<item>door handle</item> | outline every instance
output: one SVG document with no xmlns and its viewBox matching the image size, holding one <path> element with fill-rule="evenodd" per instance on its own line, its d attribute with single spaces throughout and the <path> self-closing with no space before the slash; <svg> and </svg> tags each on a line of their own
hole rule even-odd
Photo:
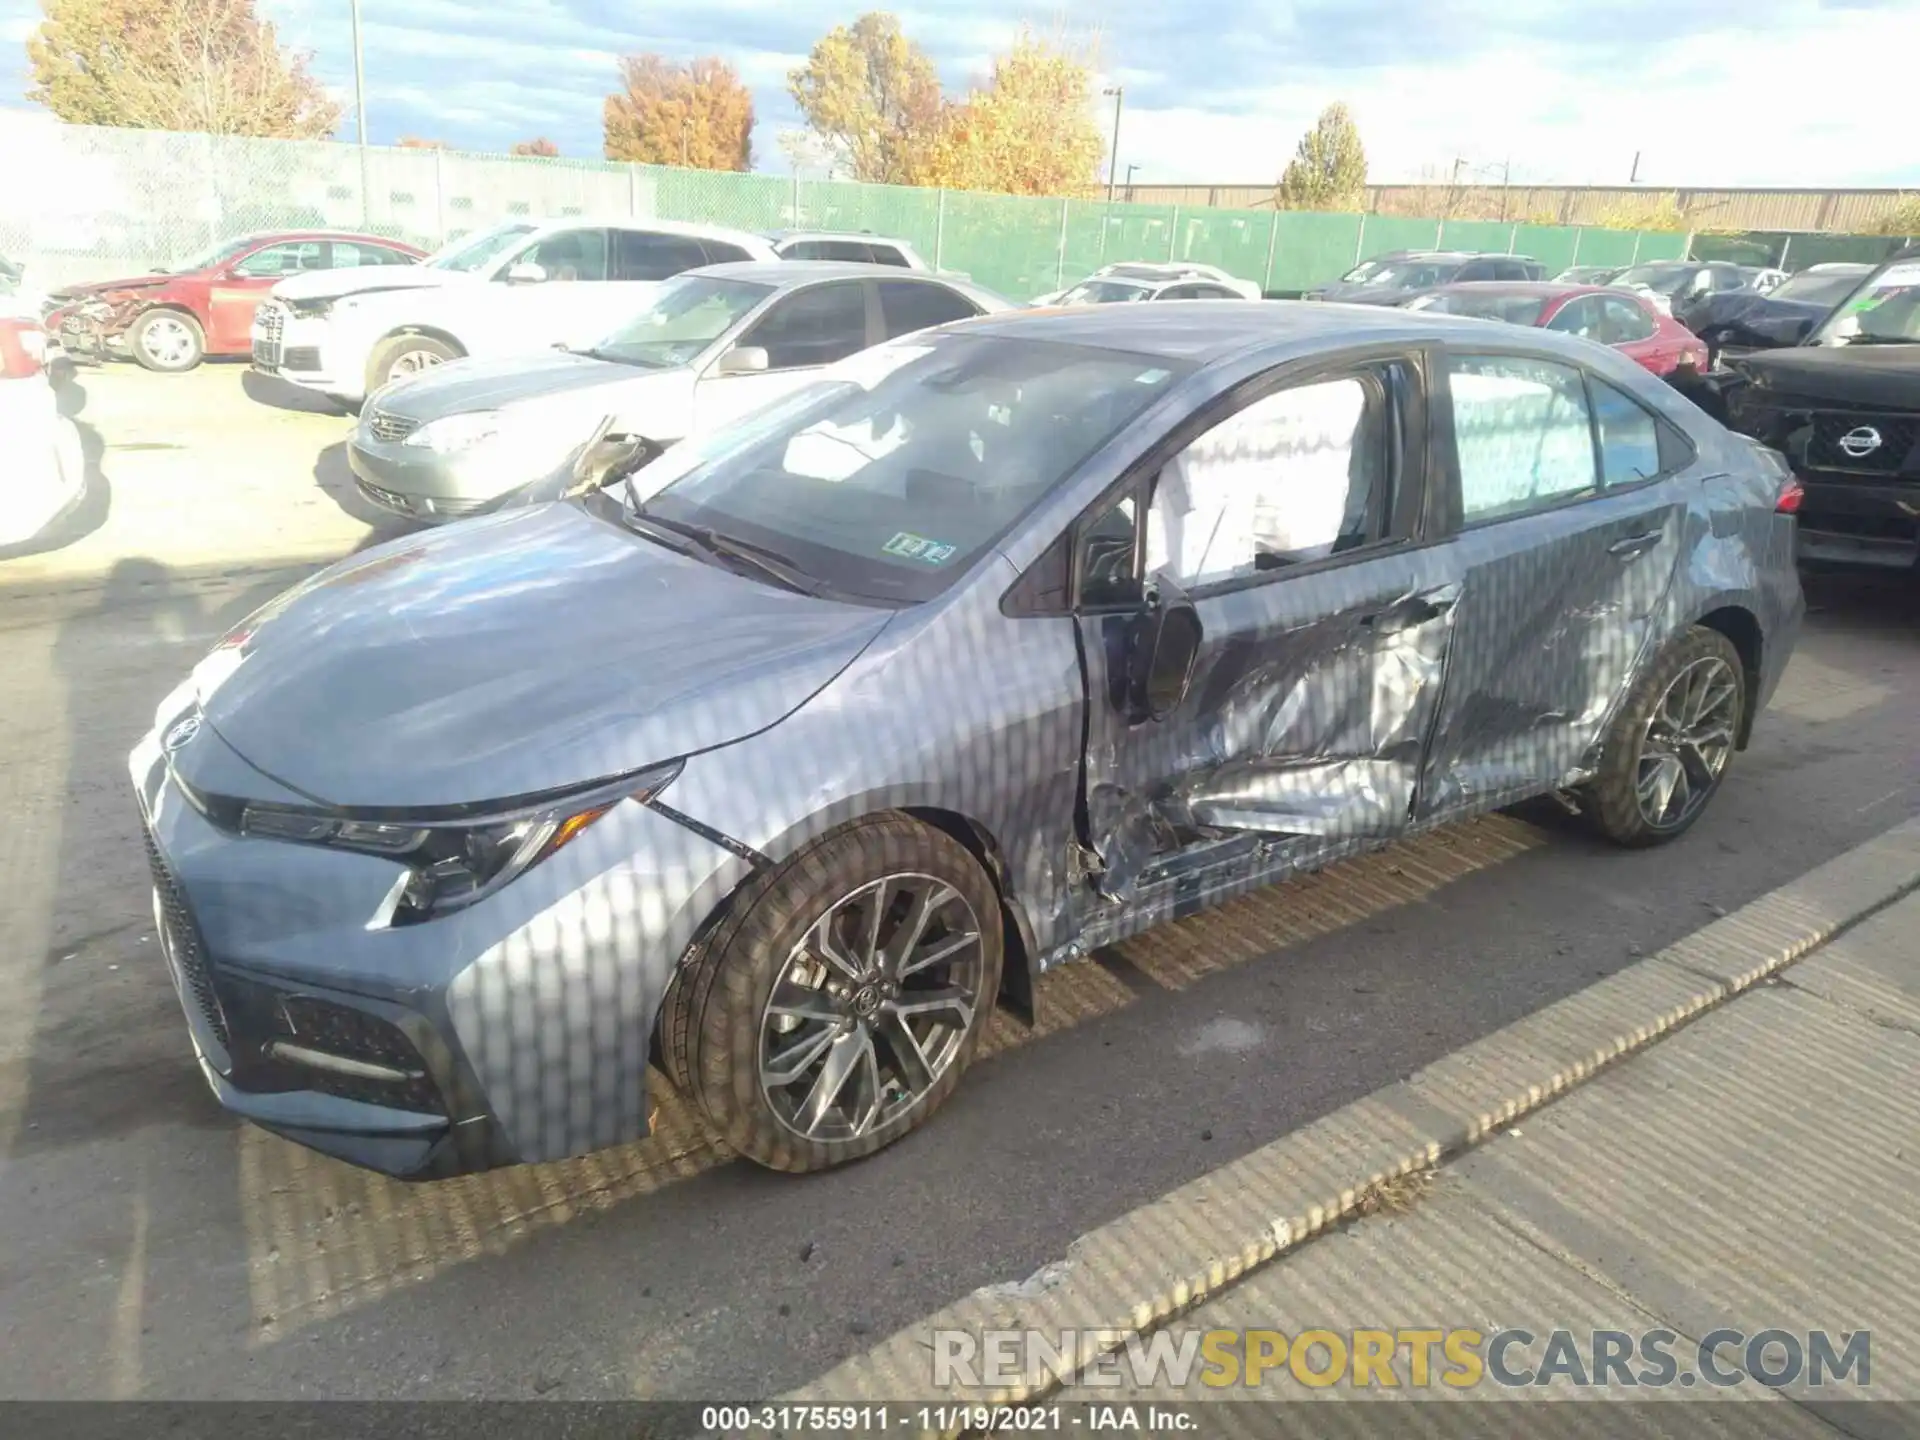
<svg viewBox="0 0 1920 1440">
<path fill-rule="evenodd" d="M 1622 559 L 1635 558 L 1654 546 L 1662 537 L 1664 532 L 1658 528 L 1641 534 L 1621 539 L 1608 547 L 1609 554 Z"/>
</svg>

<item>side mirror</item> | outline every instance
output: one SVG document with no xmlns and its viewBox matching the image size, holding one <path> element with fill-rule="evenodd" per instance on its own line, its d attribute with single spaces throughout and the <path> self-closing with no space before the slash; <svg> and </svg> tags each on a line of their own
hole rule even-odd
<svg viewBox="0 0 1920 1440">
<path fill-rule="evenodd" d="M 516 263 L 509 268 L 505 277 L 509 284 L 532 284 L 543 283 L 549 278 L 545 267 L 535 262 L 522 261 Z"/>
<path fill-rule="evenodd" d="M 1170 581 L 1157 580 L 1147 608 L 1130 623 L 1126 644 L 1124 707 L 1129 724 L 1163 720 L 1177 708 L 1187 694 L 1203 633 L 1196 608 Z"/>
<path fill-rule="evenodd" d="M 724 376 L 767 372 L 770 362 L 767 349 L 755 346 L 736 346 L 723 355 L 716 368 L 716 374 Z"/>
</svg>

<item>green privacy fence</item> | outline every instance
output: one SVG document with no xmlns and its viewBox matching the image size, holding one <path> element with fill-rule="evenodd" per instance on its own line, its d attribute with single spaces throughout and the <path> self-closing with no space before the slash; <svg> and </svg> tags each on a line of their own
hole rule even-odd
<svg viewBox="0 0 1920 1440">
<path fill-rule="evenodd" d="M 13 183 L 0 188 L 0 253 L 27 264 L 35 288 L 179 264 L 231 235 L 264 229 L 326 226 L 383 233 L 430 247 L 511 217 L 654 218 L 707 222 L 753 230 L 800 228 L 865 231 L 907 239 L 935 264 L 1021 300 L 1071 284 L 1105 264 L 1132 260 L 1201 262 L 1282 293 L 1336 278 L 1361 259 L 1387 250 L 1446 247 L 1531 255 L 1553 271 L 1573 263 L 1618 264 L 1682 256 L 1685 235 L 1368 215 L 1229 210 L 1007 196 L 564 159 L 544 159 L 56 125 L 20 126 L 4 139 Z"/>
</svg>

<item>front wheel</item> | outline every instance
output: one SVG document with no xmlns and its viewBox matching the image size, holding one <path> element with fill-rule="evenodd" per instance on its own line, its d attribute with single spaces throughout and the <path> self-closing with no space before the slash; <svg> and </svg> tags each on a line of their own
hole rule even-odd
<svg viewBox="0 0 1920 1440">
<path fill-rule="evenodd" d="M 152 310 L 139 317 L 128 332 L 129 348 L 139 364 L 151 371 L 163 373 L 182 373 L 198 366 L 204 357 L 204 331 L 193 316 L 175 310 Z"/>
<path fill-rule="evenodd" d="M 1724 779 L 1744 715 L 1746 683 L 1743 662 L 1731 642 L 1717 631 L 1697 626 L 1667 646 L 1635 684 L 1606 739 L 1600 771 L 1589 788 L 1595 822 L 1605 836 L 1626 847 L 1646 847 L 1674 839 L 1693 826 Z"/>
<path fill-rule="evenodd" d="M 451 344 L 429 336 L 417 335 L 399 335 L 377 347 L 369 362 L 366 393 L 370 397 L 392 380 L 433 368 L 461 356 L 461 351 Z"/>
<path fill-rule="evenodd" d="M 852 825 L 805 851 L 746 896 L 704 949 L 687 996 L 685 1073 L 703 1113 L 737 1152 L 769 1168 L 797 1172 L 823 1169 L 871 1154 L 922 1124 L 948 1098 L 973 1055 L 997 1000 L 1002 964 L 1002 931 L 995 888 L 972 855 L 951 837 L 902 815 L 886 815 Z"/>
</svg>

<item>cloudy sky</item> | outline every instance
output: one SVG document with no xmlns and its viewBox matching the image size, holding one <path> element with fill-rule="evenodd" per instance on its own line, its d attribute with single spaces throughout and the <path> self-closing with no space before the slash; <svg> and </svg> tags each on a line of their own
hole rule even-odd
<svg viewBox="0 0 1920 1440">
<path fill-rule="evenodd" d="M 1344 99 L 1358 116 L 1376 180 L 1416 180 L 1466 160 L 1469 172 L 1538 182 L 1625 183 L 1638 150 L 1644 184 L 1920 186 L 1920 150 L 1911 141 L 1912 57 L 1920 53 L 1920 0 L 1214 0 L 1067 0 L 1037 7 L 1028 0 L 923 1 L 897 12 L 955 90 L 981 75 L 1026 19 L 1100 31 L 1103 83 L 1125 87 L 1119 161 L 1141 182 L 1263 183 L 1272 180 L 1321 105 Z M 570 155 L 600 154 L 600 108 L 620 53 L 719 54 L 733 61 L 757 96 L 756 165 L 783 169 L 777 133 L 797 120 L 784 79 L 822 32 L 858 13 L 846 0 L 497 0 L 361 0 L 371 139 L 384 144 L 410 133 L 482 150 L 545 134 Z M 317 73 L 346 102 L 353 92 L 348 0 L 261 0 L 289 43 L 315 51 Z M 39 18 L 39 0 L 0 1 L 0 104 L 20 104 L 27 82 L 22 43 Z"/>
</svg>

